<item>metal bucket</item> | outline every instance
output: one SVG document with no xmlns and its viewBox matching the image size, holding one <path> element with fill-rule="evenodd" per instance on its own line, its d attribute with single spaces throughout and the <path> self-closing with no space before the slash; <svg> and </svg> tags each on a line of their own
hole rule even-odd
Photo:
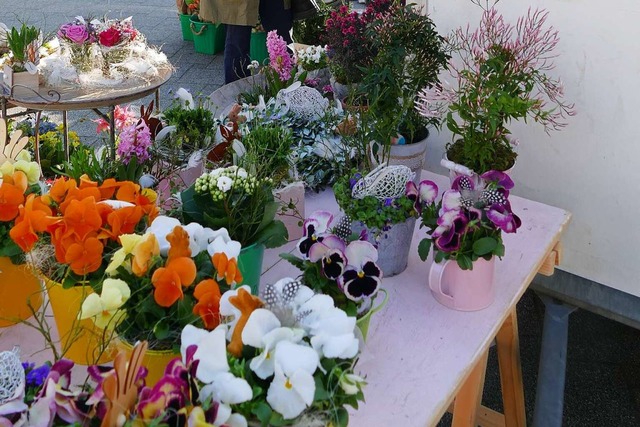
<svg viewBox="0 0 640 427">
<path fill-rule="evenodd" d="M 404 223 L 393 224 L 389 230 L 380 233 L 377 228 L 370 229 L 360 222 L 357 221 L 352 223 L 352 231 L 359 234 L 362 230 L 367 229 L 367 240 L 378 248 L 378 259 L 377 263 L 383 272 L 383 277 L 391 277 L 401 273 L 406 269 L 408 262 L 408 257 L 415 228 L 416 218 L 409 218 Z"/>
</svg>

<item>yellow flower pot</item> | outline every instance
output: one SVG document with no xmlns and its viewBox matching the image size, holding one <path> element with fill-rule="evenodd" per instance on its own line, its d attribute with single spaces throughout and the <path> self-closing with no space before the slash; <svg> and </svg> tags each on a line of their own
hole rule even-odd
<svg viewBox="0 0 640 427">
<path fill-rule="evenodd" d="M 9 257 L 0 257 L 0 327 L 5 327 L 13 325 L 28 318 L 33 314 L 28 304 L 30 303 L 32 308 L 37 311 L 42 305 L 42 289 L 40 280 L 33 272 L 27 264 L 14 265 L 11 261 Z"/>
<path fill-rule="evenodd" d="M 93 292 L 91 287 L 87 285 L 73 287 L 65 290 L 62 285 L 45 277 L 44 280 L 56 323 L 60 342 L 60 350 L 64 357 L 82 365 L 102 364 L 113 360 L 117 351 L 113 333 L 96 327 L 91 319 L 78 320 L 78 316 L 81 310 L 81 306 L 86 296 Z"/>
<path fill-rule="evenodd" d="M 148 373 L 146 379 L 146 385 L 152 387 L 163 377 L 166 367 L 172 359 L 181 357 L 180 353 L 175 353 L 171 350 L 147 350 L 142 365 L 148 369 Z M 134 347 L 131 344 L 123 340 L 118 340 L 118 349 L 121 351 L 125 351 L 129 358 Z"/>
</svg>

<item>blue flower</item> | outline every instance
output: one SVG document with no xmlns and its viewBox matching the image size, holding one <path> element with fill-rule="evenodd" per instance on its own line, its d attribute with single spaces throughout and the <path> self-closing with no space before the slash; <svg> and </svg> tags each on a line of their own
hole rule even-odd
<svg viewBox="0 0 640 427">
<path fill-rule="evenodd" d="M 50 365 L 44 364 L 37 368 L 33 369 L 26 373 L 26 385 L 30 387 L 39 387 L 42 385 L 49 374 L 50 370 Z"/>
</svg>

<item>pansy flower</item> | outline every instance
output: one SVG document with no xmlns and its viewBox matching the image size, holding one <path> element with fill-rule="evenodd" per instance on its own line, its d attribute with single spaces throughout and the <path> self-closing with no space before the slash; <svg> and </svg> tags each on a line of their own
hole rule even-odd
<svg viewBox="0 0 640 427">
<path fill-rule="evenodd" d="M 442 251 L 451 252 L 459 249 L 464 233 L 467 231 L 468 219 L 461 210 L 450 210 L 445 212 L 437 219 L 438 226 L 432 234 L 436 246 Z"/>
<path fill-rule="evenodd" d="M 334 235 L 327 235 L 321 240 L 312 245 L 309 251 L 308 256 L 311 262 L 316 262 L 321 261 L 322 271 L 326 278 L 337 280 L 343 273 L 346 266 L 347 260 L 345 253 L 346 245 L 342 239 Z"/>
<path fill-rule="evenodd" d="M 343 274 L 339 279 L 339 283 L 347 297 L 354 301 L 360 301 L 366 298 L 371 298 L 378 291 L 382 278 L 382 271 L 376 263 L 378 257 L 378 253 L 374 246 L 368 242 L 359 240 L 350 243 L 347 247 L 345 251 L 348 261 L 348 265 Z"/>
<path fill-rule="evenodd" d="M 512 212 L 509 205 L 496 203 L 492 204 L 487 212 L 487 218 L 503 231 L 507 233 L 515 233 L 517 229 L 521 226 L 521 221 L 519 217 Z"/>
<path fill-rule="evenodd" d="M 299 251 L 304 257 L 308 257 L 311 246 L 317 242 L 322 240 L 329 229 L 333 218 L 333 214 L 327 211 L 316 211 L 305 220 L 303 224 L 303 236 L 297 245 Z"/>
</svg>

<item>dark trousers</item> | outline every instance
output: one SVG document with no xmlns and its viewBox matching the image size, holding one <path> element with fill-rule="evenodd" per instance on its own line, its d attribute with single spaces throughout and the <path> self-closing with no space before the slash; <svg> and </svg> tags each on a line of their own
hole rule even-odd
<svg viewBox="0 0 640 427">
<path fill-rule="evenodd" d="M 249 54 L 250 48 L 251 26 L 231 25 L 227 24 L 224 58 L 225 83 L 230 83 L 241 78 L 249 76 L 251 72 L 246 68 L 251 63 Z M 274 29 L 284 40 L 288 44 L 292 42 L 290 35 L 292 24 L 292 9 L 284 9 L 283 0 L 260 0 L 259 13 L 263 28 L 268 32 Z"/>
</svg>

